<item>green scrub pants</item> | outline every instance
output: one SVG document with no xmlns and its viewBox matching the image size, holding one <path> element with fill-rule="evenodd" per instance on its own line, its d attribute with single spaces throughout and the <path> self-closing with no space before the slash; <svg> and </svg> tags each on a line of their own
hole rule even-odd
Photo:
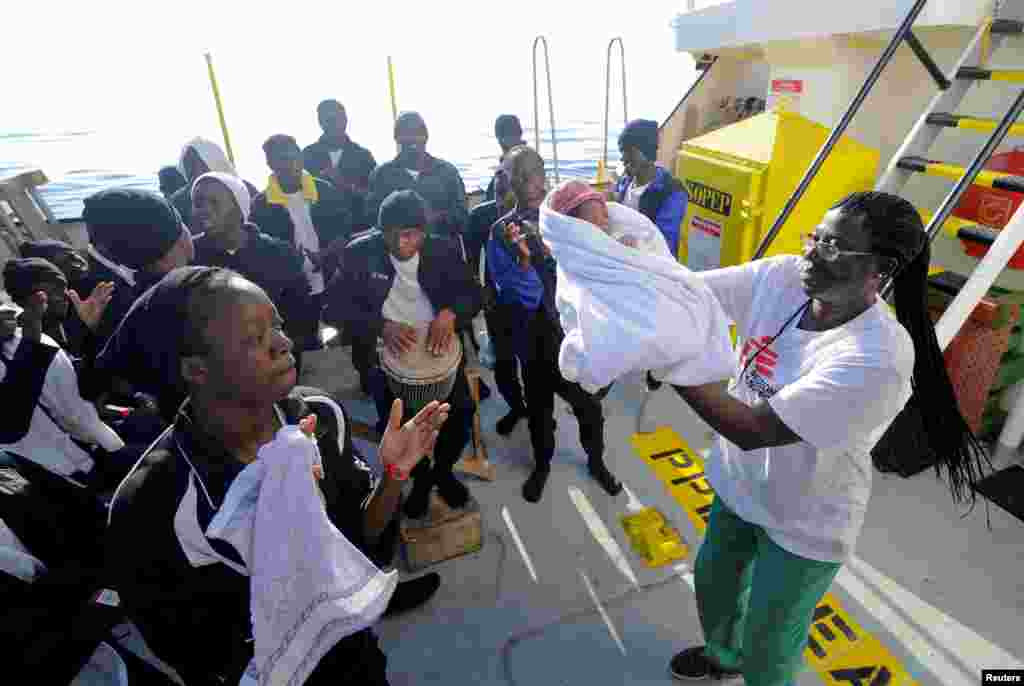
<svg viewBox="0 0 1024 686">
<path fill-rule="evenodd" d="M 763 528 L 747 522 L 731 511 L 716 496 L 711 510 L 706 536 L 696 560 L 694 577 L 697 605 L 706 642 L 705 655 L 725 670 L 742 671 L 747 686 L 788 686 L 800 670 L 814 609 L 831 585 L 842 564 L 811 560 L 792 554 L 771 541 Z"/>
</svg>

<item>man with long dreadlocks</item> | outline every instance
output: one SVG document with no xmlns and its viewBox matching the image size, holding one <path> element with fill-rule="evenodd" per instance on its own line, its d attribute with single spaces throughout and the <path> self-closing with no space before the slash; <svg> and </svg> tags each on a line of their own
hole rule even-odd
<svg viewBox="0 0 1024 686">
<path fill-rule="evenodd" d="M 742 674 L 748 686 L 788 686 L 799 668 L 814 609 L 853 550 L 870 495 L 871 450 L 896 451 L 905 426 L 920 426 L 921 450 L 931 450 L 937 470 L 946 469 L 954 498 L 959 501 L 976 480 L 984 454 L 959 411 L 926 306 L 926 282 L 931 253 L 919 214 L 909 202 L 890 194 L 854 193 L 835 205 L 804 240 L 804 257 L 782 256 L 701 273 L 737 329 L 742 344 L 739 367 L 728 390 L 719 384 L 674 389 L 722 437 L 706 462 L 707 477 L 716 492 L 705 539 L 695 564 L 695 591 L 706 645 L 683 650 L 670 661 L 671 674 L 681 680 L 719 679 Z M 877 293 L 890 277 L 895 281 L 895 318 Z"/>
</svg>

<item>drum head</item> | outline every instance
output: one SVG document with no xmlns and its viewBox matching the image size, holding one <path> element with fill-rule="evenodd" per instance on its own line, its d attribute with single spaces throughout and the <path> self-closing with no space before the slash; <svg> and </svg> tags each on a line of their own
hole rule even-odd
<svg viewBox="0 0 1024 686">
<path fill-rule="evenodd" d="M 461 362 L 463 353 L 461 341 L 458 335 L 453 336 L 448 350 L 440 356 L 436 356 L 427 350 L 426 346 L 428 329 L 422 328 L 417 330 L 417 342 L 413 349 L 398 357 L 385 347 L 381 351 L 381 366 L 388 375 L 397 380 L 418 385 L 442 381 L 455 372 Z"/>
</svg>

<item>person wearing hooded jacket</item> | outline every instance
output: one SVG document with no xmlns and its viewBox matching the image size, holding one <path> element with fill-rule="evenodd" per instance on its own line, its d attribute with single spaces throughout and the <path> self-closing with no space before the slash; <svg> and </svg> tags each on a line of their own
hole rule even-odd
<svg viewBox="0 0 1024 686">
<path fill-rule="evenodd" d="M 284 328 L 289 337 L 301 336 L 310 305 L 310 289 L 303 270 L 303 259 L 294 247 L 264 232 L 249 220 L 250 197 L 244 183 L 236 177 L 218 172 L 210 172 L 201 176 L 194 182 L 192 195 L 194 206 L 193 215 L 197 227 L 204 232 L 195 237 L 195 265 L 229 268 L 262 288 L 276 305 L 284 321 Z M 297 368 L 301 371 L 301 350 L 295 353 Z"/>
<path fill-rule="evenodd" d="M 626 175 L 616 185 L 616 197 L 619 202 L 643 214 L 658 226 L 664 236 L 673 255 L 678 255 L 680 228 L 687 211 L 688 195 L 684 186 L 666 169 L 656 164 L 658 143 L 658 125 L 656 121 L 639 119 L 628 123 L 620 135 L 618 143 L 625 166 Z"/>
<path fill-rule="evenodd" d="M 97 283 L 111 282 L 115 284 L 113 297 L 95 332 L 101 346 L 112 333 L 137 297 L 171 270 L 189 264 L 194 256 L 192 237 L 174 207 L 160 195 L 152 192 L 126 188 L 103 190 L 86 199 L 82 217 L 87 225 L 91 245 L 89 253 L 92 263 L 87 278 L 82 283 L 83 290 Z"/>
<path fill-rule="evenodd" d="M 194 233 L 198 232 L 192 226 L 192 200 L 191 196 L 193 183 L 201 175 L 211 171 L 226 173 L 237 177 L 238 175 L 234 165 L 216 143 L 197 136 L 183 147 L 178 167 L 186 182 L 185 185 L 171 195 L 170 199 L 186 226 Z M 251 183 L 243 180 L 253 199 L 259 191 Z"/>
</svg>

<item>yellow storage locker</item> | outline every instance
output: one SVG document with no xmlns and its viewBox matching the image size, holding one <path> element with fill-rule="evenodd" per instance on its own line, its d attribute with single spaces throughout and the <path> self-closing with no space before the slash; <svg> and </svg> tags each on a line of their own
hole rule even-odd
<svg viewBox="0 0 1024 686">
<path fill-rule="evenodd" d="M 676 175 L 688 189 L 689 202 L 681 233 L 678 259 L 695 271 L 744 263 L 751 259 L 762 237 L 766 234 L 828 136 L 829 129 L 787 110 L 777 108 L 684 142 L 678 157 Z M 838 143 L 775 239 L 766 256 L 800 253 L 800 234 L 813 230 L 826 210 L 848 193 L 873 188 L 879 161 L 879 152 L 844 136 Z"/>
</svg>

